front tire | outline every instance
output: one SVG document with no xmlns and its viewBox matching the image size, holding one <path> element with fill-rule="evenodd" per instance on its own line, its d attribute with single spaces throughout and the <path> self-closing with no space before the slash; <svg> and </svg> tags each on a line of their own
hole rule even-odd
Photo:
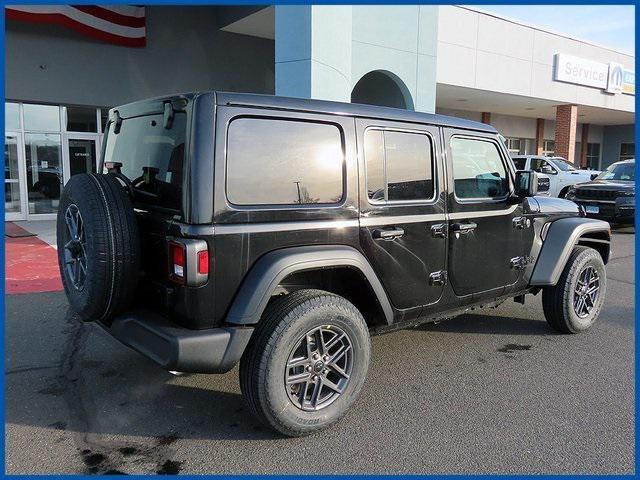
<svg viewBox="0 0 640 480">
<path fill-rule="evenodd" d="M 268 306 L 240 363 L 240 387 L 252 414 L 266 425 L 287 436 L 303 436 L 331 426 L 341 419 L 357 398 L 366 378 L 370 357 L 370 341 L 366 322 L 356 307 L 344 298 L 321 290 L 300 290 L 278 299 Z"/>
<path fill-rule="evenodd" d="M 606 273 L 604 264 L 600 255 L 596 250 L 582 246 L 577 246 L 573 250 L 562 273 L 558 282 L 555 286 L 544 288 L 542 297 L 543 307 L 546 320 L 553 329 L 562 333 L 579 333 L 587 330 L 595 323 L 603 306 L 606 289 Z"/>
</svg>

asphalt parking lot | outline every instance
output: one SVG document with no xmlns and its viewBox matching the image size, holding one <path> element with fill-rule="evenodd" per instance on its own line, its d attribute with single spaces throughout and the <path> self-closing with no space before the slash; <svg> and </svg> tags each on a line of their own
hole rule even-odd
<svg viewBox="0 0 640 480">
<path fill-rule="evenodd" d="M 484 310 L 444 322 L 373 337 L 373 361 L 362 396 L 348 416 L 335 428 L 306 438 L 292 439 L 277 437 L 250 417 L 239 393 L 237 369 L 225 375 L 171 375 L 114 340 L 93 324 L 80 324 L 69 314 L 64 293 L 45 293 L 7 296 L 5 329 L 6 473 L 354 473 L 632 473 L 634 469 L 634 234 L 615 233 L 613 257 L 607 268 L 609 281 L 606 304 L 598 323 L 587 334 L 568 336 L 553 334 L 544 321 L 539 297 L 528 296 L 525 307 L 510 301 L 495 309 Z"/>
</svg>

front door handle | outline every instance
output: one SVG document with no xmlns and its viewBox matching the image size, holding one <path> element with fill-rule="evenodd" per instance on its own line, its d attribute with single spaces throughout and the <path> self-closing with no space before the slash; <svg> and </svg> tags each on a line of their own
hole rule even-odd
<svg viewBox="0 0 640 480">
<path fill-rule="evenodd" d="M 393 228 L 391 229 L 377 229 L 373 231 L 373 239 L 392 240 L 398 238 L 405 234 L 403 228 Z"/>
<path fill-rule="evenodd" d="M 473 231 L 477 228 L 477 224 L 473 222 L 466 222 L 464 223 L 456 223 L 452 225 L 452 230 L 457 233 L 462 234 L 467 234 Z"/>
</svg>

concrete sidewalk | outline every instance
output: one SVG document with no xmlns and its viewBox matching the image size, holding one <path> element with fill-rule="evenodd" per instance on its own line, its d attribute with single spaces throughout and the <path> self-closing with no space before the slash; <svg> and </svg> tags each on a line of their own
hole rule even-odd
<svg viewBox="0 0 640 480">
<path fill-rule="evenodd" d="M 56 220 L 38 220 L 36 221 L 17 221 L 12 223 L 36 235 L 40 240 L 57 249 L 56 240 Z"/>
</svg>

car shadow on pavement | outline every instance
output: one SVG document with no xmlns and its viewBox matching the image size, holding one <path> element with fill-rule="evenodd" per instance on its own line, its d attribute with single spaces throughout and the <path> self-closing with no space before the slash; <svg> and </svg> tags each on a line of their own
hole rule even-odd
<svg viewBox="0 0 640 480">
<path fill-rule="evenodd" d="M 165 445 L 181 438 L 202 439 L 249 440 L 277 439 L 282 437 L 263 426 L 252 417 L 239 392 L 236 368 L 226 375 L 185 375 L 175 376 L 165 371 L 149 360 L 123 346 L 95 325 L 81 323 L 67 317 L 67 336 L 59 364 L 30 368 L 10 368 L 6 371 L 5 422 L 63 431 L 73 434 L 78 445 L 101 443 L 95 438 L 148 437 L 159 445 Z M 13 358 L 13 365 L 26 365 L 20 358 Z M 118 448 L 129 448 L 121 440 Z"/>
<path fill-rule="evenodd" d="M 552 331 L 544 319 L 539 320 L 535 319 L 519 318 L 504 316 L 496 316 L 481 314 L 465 314 L 457 317 L 436 322 L 426 323 L 413 328 L 424 331 L 469 334 L 508 335 L 552 335 L 556 332 Z"/>
</svg>

